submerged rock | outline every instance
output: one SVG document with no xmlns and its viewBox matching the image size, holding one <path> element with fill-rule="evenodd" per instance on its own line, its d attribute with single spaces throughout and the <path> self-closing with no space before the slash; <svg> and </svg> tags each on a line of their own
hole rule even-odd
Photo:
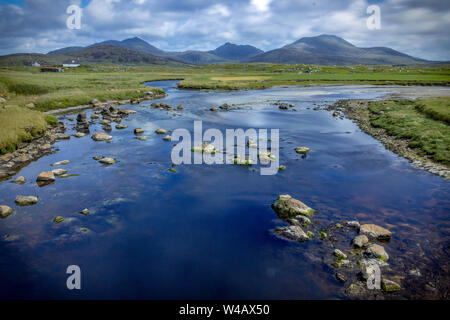
<svg viewBox="0 0 450 320">
<path fill-rule="evenodd" d="M 336 272 L 335 275 L 335 277 L 339 282 L 344 283 L 348 280 L 347 279 L 344 274 L 340 273 L 341 272 Z"/>
<path fill-rule="evenodd" d="M 253 161 L 249 158 L 248 157 L 242 158 L 238 155 L 233 159 L 233 163 L 239 165 L 249 166 L 253 165 Z"/>
<path fill-rule="evenodd" d="M 256 148 L 254 149 L 258 148 L 258 145 L 257 144 L 253 139 L 249 138 L 247 144 L 248 147 L 251 148 Z"/>
<path fill-rule="evenodd" d="M 382 227 L 378 226 L 374 224 L 365 224 L 360 226 L 359 233 L 368 236 L 369 238 L 373 238 L 379 240 L 390 240 L 392 233 L 388 230 Z"/>
<path fill-rule="evenodd" d="M 291 226 L 277 228 L 275 231 L 278 235 L 284 238 L 301 242 L 309 240 L 309 239 L 308 235 L 304 232 L 300 226 L 293 225 L 289 225 Z"/>
<path fill-rule="evenodd" d="M 217 150 L 215 148 L 213 145 L 206 142 L 201 143 L 203 144 L 191 148 L 191 151 L 196 152 L 200 152 L 208 154 L 215 154 Z"/>
<path fill-rule="evenodd" d="M 22 196 L 18 195 L 15 200 L 16 204 L 20 206 L 30 206 L 36 204 L 38 201 L 38 197 L 36 196 Z"/>
<path fill-rule="evenodd" d="M 347 255 L 340 250 L 339 249 L 335 249 L 333 253 L 336 258 L 341 259 L 346 259 L 347 257 Z"/>
<path fill-rule="evenodd" d="M 108 141 L 112 139 L 112 136 L 109 135 L 103 132 L 97 132 L 92 135 L 92 139 L 95 141 Z"/>
<path fill-rule="evenodd" d="M 58 216 L 59 217 L 55 217 L 53 220 L 53 222 L 58 223 L 60 223 L 64 221 L 65 220 L 64 217 Z"/>
<path fill-rule="evenodd" d="M 381 289 L 385 292 L 395 292 L 401 290 L 401 286 L 397 283 L 391 280 L 385 279 L 383 278 L 381 281 Z"/>
<path fill-rule="evenodd" d="M 306 147 L 298 147 L 294 150 L 298 153 L 301 154 L 305 154 L 309 152 L 310 150 L 310 148 Z"/>
<path fill-rule="evenodd" d="M 135 138 L 139 140 L 142 141 L 147 141 L 147 137 L 145 136 L 139 136 Z"/>
<path fill-rule="evenodd" d="M 184 108 L 185 107 L 181 104 L 179 105 L 178 105 L 177 109 L 179 110 L 183 110 Z"/>
<path fill-rule="evenodd" d="M 389 260 L 389 256 L 385 250 L 383 246 L 376 244 L 370 244 L 364 252 L 364 253 L 366 256 L 378 258 L 385 262 L 386 262 Z"/>
<path fill-rule="evenodd" d="M 4 205 L 0 205 L 0 218 L 3 219 L 4 219 L 11 215 L 14 211 L 13 209 L 8 206 Z"/>
<path fill-rule="evenodd" d="M 298 200 L 293 198 L 289 195 L 280 195 L 276 201 L 272 206 L 273 210 L 283 219 L 291 217 L 294 217 L 298 215 L 308 216 L 312 216 L 315 210 L 307 206 L 302 202 Z"/>
<path fill-rule="evenodd" d="M 61 169 L 54 169 L 56 170 L 52 170 L 52 173 L 56 176 L 61 176 L 67 173 L 67 170 Z"/>
<path fill-rule="evenodd" d="M 51 166 L 60 166 L 70 164 L 70 161 L 68 160 L 62 160 L 64 161 L 60 161 L 52 164 Z"/>
</svg>

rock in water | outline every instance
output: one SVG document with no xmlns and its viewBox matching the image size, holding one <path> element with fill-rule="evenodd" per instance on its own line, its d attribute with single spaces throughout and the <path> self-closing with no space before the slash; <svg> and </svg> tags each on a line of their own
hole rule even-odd
<svg viewBox="0 0 450 320">
<path fill-rule="evenodd" d="M 341 251 L 342 250 L 336 249 L 334 251 L 334 256 L 339 259 L 346 259 L 347 257 L 348 256 Z"/>
<path fill-rule="evenodd" d="M 51 166 L 58 166 L 70 164 L 70 161 L 68 160 L 62 160 L 64 161 L 60 161 L 52 164 Z"/>
<path fill-rule="evenodd" d="M 382 279 L 381 283 L 381 287 L 383 291 L 388 292 L 393 292 L 401 290 L 401 286 L 397 283 L 393 281 L 386 279 Z"/>
<path fill-rule="evenodd" d="M 159 129 L 156 130 L 155 133 L 160 134 L 167 134 L 168 132 L 168 130 L 159 128 Z"/>
<path fill-rule="evenodd" d="M 169 135 L 166 136 L 162 139 L 166 141 L 171 141 L 172 139 L 173 138 Z"/>
<path fill-rule="evenodd" d="M 103 158 L 98 161 L 101 163 L 107 165 L 115 164 L 116 163 L 116 159 L 112 158 Z"/>
<path fill-rule="evenodd" d="M 294 225 L 290 225 L 290 226 L 278 228 L 275 231 L 277 234 L 284 238 L 301 242 L 309 240 L 309 238 L 305 232 L 298 226 Z"/>
<path fill-rule="evenodd" d="M 376 244 L 370 244 L 366 250 L 365 249 L 364 253 L 366 256 L 378 258 L 385 262 L 387 262 L 389 258 L 389 257 L 383 246 Z"/>
<path fill-rule="evenodd" d="M 26 179 L 22 176 L 20 176 L 16 178 L 13 182 L 13 183 L 21 185 L 26 183 Z"/>
<path fill-rule="evenodd" d="M 308 216 L 312 216 L 315 210 L 307 206 L 302 202 L 298 200 L 293 198 L 289 195 L 280 195 L 276 201 L 272 206 L 273 210 L 283 219 L 294 217 L 298 215 Z"/>
<path fill-rule="evenodd" d="M 144 130 L 141 128 L 135 128 L 134 131 L 135 134 L 140 134 L 144 133 Z"/>
<path fill-rule="evenodd" d="M 55 177 L 53 172 L 51 171 L 47 171 L 49 172 L 41 172 L 37 178 L 36 182 L 51 182 L 55 181 Z"/>
<path fill-rule="evenodd" d="M 359 232 L 361 234 L 363 234 L 369 237 L 369 238 L 373 238 L 379 240 L 390 240 L 392 233 L 388 230 L 382 227 L 378 226 L 374 224 L 363 224 L 365 225 L 361 225 Z"/>
<path fill-rule="evenodd" d="M 185 107 L 181 104 L 179 105 L 178 105 L 177 109 L 179 110 L 183 110 L 184 108 Z"/>
<path fill-rule="evenodd" d="M 352 241 L 354 246 L 360 248 L 362 247 L 370 241 L 366 235 L 358 235 Z"/>
<path fill-rule="evenodd" d="M 97 132 L 92 135 L 92 139 L 95 141 L 108 141 L 112 139 L 112 136 L 109 135 L 103 132 Z"/>
<path fill-rule="evenodd" d="M 28 206 L 36 204 L 38 201 L 38 197 L 36 196 L 20 196 L 20 195 L 16 197 L 15 201 L 17 205 L 22 206 Z"/>
<path fill-rule="evenodd" d="M 14 211 L 13 209 L 8 206 L 4 205 L 0 205 L 0 218 L 3 219 L 4 219 L 11 215 Z"/>
<path fill-rule="evenodd" d="M 309 152 L 310 150 L 310 148 L 306 147 L 298 147 L 294 150 L 298 153 L 301 154 L 305 154 Z"/>
<path fill-rule="evenodd" d="M 52 170 L 53 174 L 56 176 L 62 176 L 62 175 L 67 173 L 67 170 L 61 169 L 54 169 L 56 170 Z"/>
</svg>

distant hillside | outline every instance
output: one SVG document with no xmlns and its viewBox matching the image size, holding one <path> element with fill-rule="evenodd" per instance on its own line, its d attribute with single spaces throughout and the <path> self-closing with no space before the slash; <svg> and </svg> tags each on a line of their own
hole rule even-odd
<svg viewBox="0 0 450 320">
<path fill-rule="evenodd" d="M 179 52 L 164 51 L 135 36 L 134 38 L 126 39 L 122 41 L 113 40 L 109 40 L 94 44 L 87 47 L 96 47 L 100 45 L 110 45 L 118 47 L 125 48 L 158 56 L 165 57 L 190 64 L 205 64 L 231 62 L 237 62 L 263 52 L 263 51 L 249 45 L 238 45 L 227 43 L 211 51 L 199 51 L 191 50 Z M 85 48 L 83 47 L 68 47 L 49 52 L 49 54 L 67 54 Z"/>
<path fill-rule="evenodd" d="M 101 44 L 75 51 L 69 51 L 64 54 L 14 54 L 12 55 L 0 56 L 0 65 L 15 66 L 31 65 L 32 63 L 37 62 L 43 65 L 59 65 L 75 59 L 82 64 L 102 63 L 103 64 L 128 64 L 132 65 L 141 64 L 172 65 L 182 64 L 181 63 L 172 59 L 158 56 L 108 44 Z"/>
<path fill-rule="evenodd" d="M 246 59 L 265 52 L 253 46 L 247 45 L 238 45 L 227 42 L 223 45 L 215 49 L 216 50 L 209 51 L 209 53 L 222 58 L 234 61 L 238 61 Z"/>
<path fill-rule="evenodd" d="M 402 64 L 407 65 L 425 63 L 429 62 L 422 59 L 415 58 L 389 48 L 380 47 L 374 48 L 359 48 L 341 38 L 331 35 L 322 35 L 315 37 L 306 37 L 286 46 L 246 59 L 246 62 L 262 62 L 292 64 L 307 64 L 330 65 L 354 65 L 358 64 L 367 65 L 398 65 Z"/>
</svg>

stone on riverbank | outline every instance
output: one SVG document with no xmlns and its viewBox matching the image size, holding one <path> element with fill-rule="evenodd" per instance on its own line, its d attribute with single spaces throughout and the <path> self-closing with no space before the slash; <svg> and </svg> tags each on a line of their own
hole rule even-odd
<svg viewBox="0 0 450 320">
<path fill-rule="evenodd" d="M 13 209 L 8 206 L 4 205 L 0 205 L 0 218 L 3 219 L 4 219 L 11 215 L 14 211 Z"/>
<path fill-rule="evenodd" d="M 289 225 L 291 226 L 281 227 L 276 229 L 275 232 L 280 236 L 289 240 L 293 240 L 297 241 L 302 242 L 309 240 L 309 239 L 308 235 L 304 232 L 300 226 L 293 225 Z"/>
<path fill-rule="evenodd" d="M 290 217 L 294 217 L 298 215 L 308 216 L 306 217 L 312 216 L 315 210 L 307 206 L 302 202 L 298 200 L 293 198 L 289 195 L 280 195 L 276 201 L 272 206 L 273 210 L 282 218 L 285 219 Z"/>
<path fill-rule="evenodd" d="M 368 236 L 369 238 L 373 238 L 379 240 L 390 240 L 392 233 L 388 230 L 382 227 L 378 226 L 374 224 L 365 224 L 360 226 L 359 233 Z"/>
<path fill-rule="evenodd" d="M 112 136 L 109 135 L 103 132 L 97 132 L 92 135 L 92 139 L 95 141 L 108 141 L 112 139 Z"/>
<path fill-rule="evenodd" d="M 22 206 L 28 206 L 35 205 L 38 201 L 38 197 L 36 196 L 20 196 L 20 195 L 16 197 L 15 201 L 17 205 Z"/>
</svg>

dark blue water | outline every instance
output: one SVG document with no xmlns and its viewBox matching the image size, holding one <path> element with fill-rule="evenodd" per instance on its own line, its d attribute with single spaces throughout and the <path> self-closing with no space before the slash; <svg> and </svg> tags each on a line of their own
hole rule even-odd
<svg viewBox="0 0 450 320">
<path fill-rule="evenodd" d="M 112 131 L 112 143 L 94 142 L 89 136 L 58 142 L 59 152 L 40 159 L 18 172 L 29 180 L 23 187 L 6 181 L 0 183 L 0 203 L 14 207 L 15 214 L 0 221 L 0 236 L 11 235 L 10 240 L 0 241 L 0 298 L 139 299 L 260 299 L 318 299 L 345 298 L 342 285 L 336 281 L 327 261 L 333 252 L 318 239 L 305 243 L 294 243 L 277 238 L 271 230 L 283 224 L 270 207 L 279 194 L 289 194 L 321 212 L 313 218 L 315 224 L 325 225 L 346 219 L 379 224 L 393 231 L 393 239 L 384 246 L 391 257 L 390 268 L 400 274 L 415 266 L 433 272 L 433 265 L 426 258 L 446 249 L 450 238 L 449 183 L 443 179 L 412 167 L 407 161 L 386 150 L 378 141 L 361 132 L 350 120 L 333 118 L 329 110 L 312 111 L 315 105 L 325 106 L 340 99 L 355 98 L 377 99 L 390 90 L 365 87 L 276 88 L 262 91 L 218 92 L 177 90 L 174 81 L 152 83 L 169 93 L 164 101 L 175 107 L 182 102 L 184 111 L 163 111 L 148 107 L 153 101 L 125 107 L 139 112 L 125 121 L 129 129 Z M 228 128 L 280 128 L 280 163 L 288 168 L 274 176 L 260 176 L 259 170 L 235 165 L 180 165 L 177 173 L 169 172 L 172 163 L 170 155 L 174 142 L 163 141 L 161 136 L 152 132 L 157 128 L 193 130 L 193 120 L 203 120 L 203 128 L 218 128 L 224 132 Z M 57 180 L 54 184 L 40 188 L 34 182 L 39 172 L 53 169 L 49 164 L 67 159 L 72 163 L 62 168 L 77 176 Z M 80 266 L 82 273 L 82 290 L 69 291 L 66 287 L 66 267 L 74 264 Z M 39 203 L 31 207 L 15 207 L 14 200 L 17 194 L 39 196 Z M 106 167 L 93 160 L 94 155 L 118 158 L 118 164 Z M 284 111 L 271 104 L 279 100 L 296 105 L 296 111 Z M 223 103 L 234 104 L 235 108 L 226 112 L 210 112 L 209 108 Z M 137 127 L 144 127 L 148 141 L 136 140 L 132 130 Z M 297 146 L 309 146 L 311 151 L 304 160 L 293 150 Z M 351 235 L 342 234 L 337 246 L 347 250 Z M 65 115 L 64 120 L 72 134 L 74 124 Z M 67 219 L 59 225 L 52 222 L 57 215 Z M 90 216 L 78 214 L 84 208 L 90 208 Z M 91 126 L 91 132 L 102 131 L 98 124 Z M 86 234 L 79 231 L 82 227 L 90 229 Z"/>
</svg>

